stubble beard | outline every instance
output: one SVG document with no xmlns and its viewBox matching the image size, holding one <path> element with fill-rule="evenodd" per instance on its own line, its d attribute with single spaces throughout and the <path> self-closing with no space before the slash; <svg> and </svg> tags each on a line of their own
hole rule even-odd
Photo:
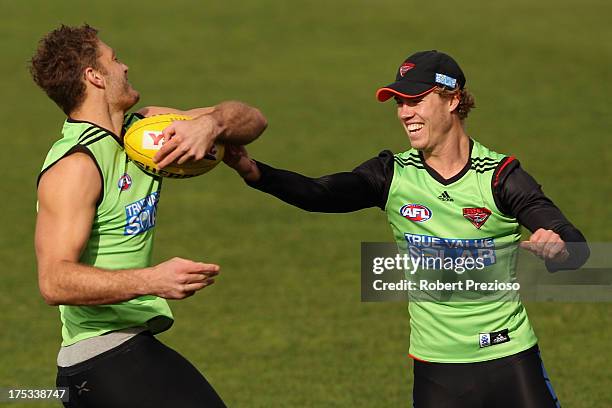
<svg viewBox="0 0 612 408">
<path fill-rule="evenodd" d="M 121 90 L 115 99 L 116 103 L 115 105 L 117 109 L 125 113 L 135 105 L 137 104 L 140 99 L 140 95 L 138 91 L 137 91 L 125 80 L 121 87 Z"/>
</svg>

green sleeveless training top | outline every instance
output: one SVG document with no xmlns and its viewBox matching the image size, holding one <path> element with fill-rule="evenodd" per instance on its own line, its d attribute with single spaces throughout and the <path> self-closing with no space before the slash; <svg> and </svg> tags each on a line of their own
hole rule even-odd
<svg viewBox="0 0 612 408">
<path fill-rule="evenodd" d="M 102 194 L 97 206 L 90 237 L 80 259 L 81 263 L 109 270 L 141 268 L 150 266 L 158 203 L 161 186 L 161 178 L 153 177 L 145 173 L 130 161 L 124 151 L 121 140 L 111 132 L 91 123 L 66 119 L 62 131 L 63 137 L 53 145 L 46 158 L 40 175 L 62 158 L 74 151 L 85 152 L 93 158 L 99 170 L 103 185 Z M 149 295 L 112 305 L 80 306 L 60 306 L 63 342 L 64 346 L 111 331 L 137 326 L 147 326 L 154 334 L 166 330 L 172 325 L 173 316 L 165 299 Z M 132 114 L 125 117 L 123 131 L 142 116 Z"/>
<path fill-rule="evenodd" d="M 475 254 L 482 254 L 483 263 L 491 270 L 511 270 L 516 264 L 512 254 L 503 261 L 499 257 L 499 243 L 512 243 L 520 241 L 520 227 L 516 219 L 504 214 L 498 209 L 493 197 L 492 178 L 497 167 L 505 157 L 488 149 L 477 142 L 470 140 L 471 152 L 470 162 L 457 176 L 445 181 L 425 164 L 424 160 L 417 150 L 413 149 L 394 156 L 394 173 L 385 209 L 396 241 L 401 247 L 446 257 L 452 257 L 467 250 Z M 410 301 L 409 308 L 411 319 L 410 354 L 417 359 L 434 362 L 473 362 L 490 360 L 514 354 L 533 346 L 537 341 L 524 308 L 517 296 L 510 301 L 466 301 L 452 302 L 433 297 L 427 301 L 423 301 Z"/>
</svg>

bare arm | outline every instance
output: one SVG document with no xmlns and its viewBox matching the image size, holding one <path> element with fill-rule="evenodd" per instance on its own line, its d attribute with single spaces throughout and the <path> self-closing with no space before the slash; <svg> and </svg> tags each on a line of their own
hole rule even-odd
<svg viewBox="0 0 612 408">
<path fill-rule="evenodd" d="M 214 109 L 214 107 L 209 107 L 197 108 L 186 110 L 181 110 L 173 108 L 165 107 L 152 106 L 148 106 L 141 109 L 137 111 L 137 113 L 146 117 L 163 114 L 177 114 L 189 116 L 193 118 L 197 117 L 202 115 L 211 113 Z"/>
<path fill-rule="evenodd" d="M 219 269 L 217 265 L 206 264 L 175 258 L 150 268 L 111 271 L 80 264 L 79 259 L 89 237 L 101 186 L 100 176 L 92 159 L 84 153 L 75 153 L 61 160 L 41 176 L 38 191 L 39 210 L 36 224 L 35 245 L 38 264 L 39 287 L 43 297 L 48 304 L 88 305 L 117 303 L 147 294 L 151 294 L 168 298 L 181 299 L 212 283 L 212 277 L 216 275 Z"/>
<path fill-rule="evenodd" d="M 167 141 L 153 159 L 160 169 L 175 161 L 180 164 L 190 160 L 201 160 L 215 142 L 239 145 L 244 145 L 253 141 L 261 135 L 267 126 L 267 121 L 258 109 L 237 101 L 226 101 L 212 107 L 194 109 L 183 111 L 170 108 L 156 107 L 148 107 L 141 109 L 138 113 L 147 116 L 165 113 L 175 113 L 195 117 L 190 121 L 176 121 L 164 130 L 164 140 Z"/>
<path fill-rule="evenodd" d="M 217 104 L 209 114 L 216 120 L 222 130 L 217 139 L 221 143 L 244 145 L 250 143 L 259 137 L 267 127 L 267 120 L 258 109 L 236 101 L 228 101 Z"/>
</svg>

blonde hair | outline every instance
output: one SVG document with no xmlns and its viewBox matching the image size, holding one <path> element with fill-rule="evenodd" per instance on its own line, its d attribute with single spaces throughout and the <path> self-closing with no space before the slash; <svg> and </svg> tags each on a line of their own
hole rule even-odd
<svg viewBox="0 0 612 408">
<path fill-rule="evenodd" d="M 433 91 L 443 97 L 452 97 L 459 94 L 459 103 L 457 107 L 454 112 L 456 112 L 461 120 L 464 120 L 468 115 L 471 109 L 475 107 L 475 103 L 473 95 L 466 88 L 460 89 L 458 88 L 451 90 L 441 87 L 437 87 Z"/>
</svg>

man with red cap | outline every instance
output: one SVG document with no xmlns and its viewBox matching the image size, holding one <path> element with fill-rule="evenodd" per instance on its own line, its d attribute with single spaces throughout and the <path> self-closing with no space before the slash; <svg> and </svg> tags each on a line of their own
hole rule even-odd
<svg viewBox="0 0 612 408">
<path fill-rule="evenodd" d="M 273 195 L 290 204 L 309 211 L 324 212 L 348 212 L 377 206 L 385 211 L 396 241 L 413 246 L 420 243 L 447 254 L 453 252 L 450 243 L 460 245 L 462 249 L 498 248 L 500 244 L 518 244 L 543 258 L 549 271 L 580 268 L 590 254 L 584 236 L 563 215 L 514 157 L 493 152 L 466 134 L 464 122 L 474 104 L 474 97 L 465 89 L 466 77 L 456 61 L 447 54 L 433 50 L 414 53 L 397 68 L 395 82 L 378 90 L 377 99 L 382 102 L 394 97 L 398 117 L 409 139 L 412 149 L 396 154 L 386 150 L 351 171 L 313 178 L 284 170 L 280 170 L 250 159 L 244 146 L 226 150 L 226 163 L 235 169 L 250 186 Z M 413 398 L 415 407 L 558 407 L 559 403 L 542 364 L 536 338 L 523 305 L 517 297 L 514 301 L 451 302 L 435 300 L 410 302 L 411 330 L 410 356 L 414 359 L 414 379 Z M 520 243 L 520 225 L 533 232 L 528 241 Z"/>
</svg>

